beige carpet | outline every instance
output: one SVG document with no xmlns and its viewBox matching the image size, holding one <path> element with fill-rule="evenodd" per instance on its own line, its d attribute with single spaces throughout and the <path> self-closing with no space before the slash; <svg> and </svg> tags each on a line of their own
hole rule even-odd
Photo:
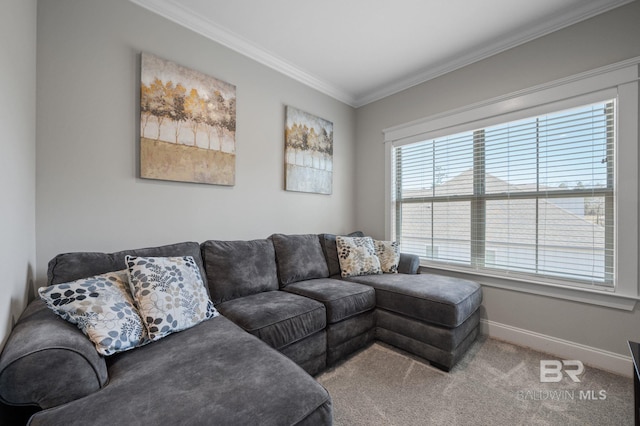
<svg viewBox="0 0 640 426">
<path fill-rule="evenodd" d="M 451 373 L 445 373 L 416 358 L 389 346 L 377 343 L 360 352 L 339 365 L 321 374 L 317 379 L 332 394 L 335 424 L 339 426 L 375 425 L 633 425 L 633 380 L 586 366 L 578 384 L 565 376 L 559 383 L 540 383 L 540 360 L 558 358 L 492 339 L 480 338 Z"/>
</svg>

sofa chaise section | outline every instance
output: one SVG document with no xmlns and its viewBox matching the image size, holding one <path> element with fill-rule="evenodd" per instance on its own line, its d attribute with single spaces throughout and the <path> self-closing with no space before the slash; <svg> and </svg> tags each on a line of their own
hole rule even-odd
<svg viewBox="0 0 640 426">
<path fill-rule="evenodd" d="M 349 278 L 350 281 L 368 285 L 376 289 L 376 337 L 380 340 L 424 358 L 447 372 L 461 358 L 478 334 L 479 320 L 478 309 L 482 300 L 482 293 L 480 285 L 472 281 L 433 274 L 424 273 L 411 276 L 409 280 L 401 274 L 370 275 Z"/>
<path fill-rule="evenodd" d="M 172 334 L 157 342 L 109 358 L 109 384 L 99 391 L 63 405 L 36 413 L 30 421 L 30 426 L 49 425 L 111 425 L 115 424 L 142 425 L 206 424 L 246 425 L 255 423 L 258 418 L 264 425 L 302 425 L 331 424 L 331 399 L 326 390 L 291 360 L 269 347 L 222 316 L 218 316 L 181 332 Z"/>
</svg>

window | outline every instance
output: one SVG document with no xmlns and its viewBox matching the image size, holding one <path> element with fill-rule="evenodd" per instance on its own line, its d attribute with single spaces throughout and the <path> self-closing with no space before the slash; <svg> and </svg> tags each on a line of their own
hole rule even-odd
<svg viewBox="0 0 640 426">
<path fill-rule="evenodd" d="M 479 272 L 489 269 L 492 274 L 514 275 L 570 284 L 613 288 L 614 264 L 614 141 L 615 101 L 611 99 L 593 104 L 401 146 L 394 148 L 395 212 L 395 233 L 405 252 L 416 254 L 425 261 L 466 267 Z"/>
<path fill-rule="evenodd" d="M 385 129 L 387 192 L 387 237 L 401 242 L 401 251 L 417 254 L 423 266 L 437 268 L 444 274 L 467 275 L 483 284 L 631 310 L 638 298 L 638 84 L 640 57 L 466 107 Z"/>
</svg>

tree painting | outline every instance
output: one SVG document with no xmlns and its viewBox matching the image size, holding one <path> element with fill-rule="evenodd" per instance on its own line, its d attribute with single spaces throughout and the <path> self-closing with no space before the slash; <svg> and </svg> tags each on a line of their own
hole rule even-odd
<svg viewBox="0 0 640 426">
<path fill-rule="evenodd" d="M 141 67 L 140 124 L 141 139 L 140 144 L 141 177 L 155 179 L 225 185 L 235 185 L 235 175 L 236 89 L 233 85 L 152 55 L 143 53 Z"/>
<path fill-rule="evenodd" d="M 286 111 L 285 144 L 285 189 L 290 191 L 307 192 L 326 194 L 332 194 L 333 144 L 333 123 L 293 107 L 287 106 Z"/>
</svg>

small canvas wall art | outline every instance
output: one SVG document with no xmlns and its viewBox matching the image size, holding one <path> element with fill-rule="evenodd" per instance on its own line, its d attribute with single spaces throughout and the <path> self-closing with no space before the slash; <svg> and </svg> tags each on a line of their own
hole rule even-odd
<svg viewBox="0 0 640 426">
<path fill-rule="evenodd" d="M 140 165 L 142 178 L 224 185 L 235 185 L 235 163 L 236 91 L 235 86 L 199 72 L 143 52 L 141 66 L 140 131 Z"/>
<path fill-rule="evenodd" d="M 285 189 L 291 191 L 332 194 L 333 145 L 333 123 L 287 105 L 286 110 L 285 145 Z"/>
</svg>

